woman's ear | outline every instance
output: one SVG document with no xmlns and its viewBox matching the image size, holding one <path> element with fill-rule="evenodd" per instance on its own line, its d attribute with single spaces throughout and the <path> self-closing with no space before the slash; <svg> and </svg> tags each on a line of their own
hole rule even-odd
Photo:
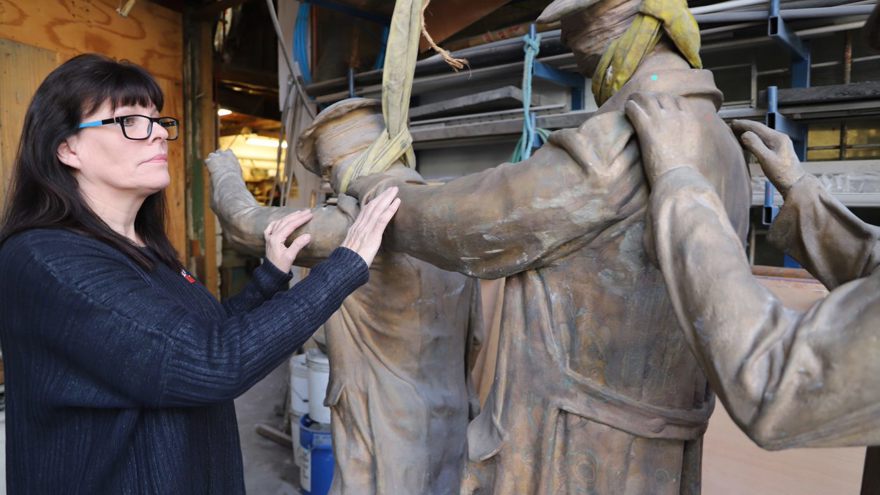
<svg viewBox="0 0 880 495">
<path fill-rule="evenodd" d="M 70 137 L 60 143 L 56 152 L 57 158 L 64 164 L 72 168 L 78 169 L 82 166 L 78 155 L 76 151 L 76 146 L 75 137 Z"/>
</svg>

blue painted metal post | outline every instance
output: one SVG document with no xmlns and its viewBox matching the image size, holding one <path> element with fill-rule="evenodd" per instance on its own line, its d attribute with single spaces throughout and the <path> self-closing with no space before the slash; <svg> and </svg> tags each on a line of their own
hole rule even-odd
<svg viewBox="0 0 880 495">
<path fill-rule="evenodd" d="M 767 113 L 765 117 L 765 124 L 769 127 L 779 131 L 789 136 L 792 140 L 795 152 L 799 160 L 804 161 L 806 153 L 806 126 L 790 120 L 778 112 L 778 88 L 774 86 L 767 87 Z M 773 198 L 775 189 L 768 179 L 765 184 L 765 195 L 763 221 L 764 225 L 770 225 L 775 217 L 777 209 L 773 204 Z"/>
<path fill-rule="evenodd" d="M 791 77 L 791 87 L 805 88 L 810 86 L 811 55 L 809 44 L 798 37 L 796 33 L 789 29 L 780 14 L 780 0 L 770 0 L 768 23 L 768 35 L 788 49 L 791 55 L 790 73 Z M 776 86 L 772 86 L 767 89 L 767 106 L 766 125 L 786 134 L 791 138 L 799 160 L 804 161 L 806 156 L 807 132 L 806 126 L 789 120 L 778 111 L 778 92 Z M 765 184 L 765 195 L 762 222 L 766 225 L 770 225 L 779 211 L 774 205 L 775 189 L 768 179 Z M 786 254 L 783 266 L 790 267 L 799 267 L 799 264 Z"/>
<path fill-rule="evenodd" d="M 768 22 L 768 35 L 779 42 L 791 52 L 791 87 L 808 87 L 810 80 L 810 53 L 809 46 L 801 41 L 797 35 L 789 29 L 779 14 L 779 0 L 771 0 Z M 784 133 L 791 137 L 799 159 L 804 161 L 806 152 L 806 126 L 788 120 L 785 116 L 778 112 L 778 91 L 776 86 L 772 86 L 767 89 L 767 112 L 765 120 L 765 124 L 769 127 Z M 768 180 L 765 185 L 765 195 L 762 221 L 763 225 L 770 225 L 777 214 L 777 209 L 773 204 L 775 189 Z"/>
<path fill-rule="evenodd" d="M 803 41 L 792 31 L 788 27 L 780 15 L 780 0 L 771 0 L 768 21 L 768 35 L 784 45 L 788 48 L 791 54 L 791 87 L 810 87 L 810 74 L 811 54 L 808 43 Z"/>
<path fill-rule="evenodd" d="M 562 86 L 569 87 L 571 92 L 571 110 L 584 110 L 584 101 L 585 79 L 579 74 L 561 70 L 543 63 L 536 61 L 534 63 L 534 73 L 535 77 L 553 82 Z"/>
</svg>

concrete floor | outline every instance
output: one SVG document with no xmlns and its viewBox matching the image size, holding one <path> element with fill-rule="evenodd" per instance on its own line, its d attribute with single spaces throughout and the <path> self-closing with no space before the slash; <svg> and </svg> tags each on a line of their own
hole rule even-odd
<svg viewBox="0 0 880 495">
<path fill-rule="evenodd" d="M 294 463 L 292 450 L 257 434 L 255 428 L 260 423 L 280 429 L 283 425 L 283 417 L 276 415 L 275 409 L 282 405 L 285 387 L 289 387 L 288 365 L 285 363 L 277 368 L 264 379 L 235 401 L 243 456 L 245 482 L 247 493 L 251 495 L 299 495 L 298 487 L 299 472 Z"/>
</svg>

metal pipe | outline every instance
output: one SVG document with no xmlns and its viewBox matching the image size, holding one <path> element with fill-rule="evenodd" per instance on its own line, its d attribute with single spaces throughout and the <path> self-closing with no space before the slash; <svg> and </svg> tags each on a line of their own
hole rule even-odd
<svg viewBox="0 0 880 495">
<path fill-rule="evenodd" d="M 725 32 L 732 31 L 742 28 L 757 26 L 764 24 L 761 22 L 747 22 L 743 23 L 739 23 L 726 25 L 710 28 L 700 30 L 700 36 L 703 37 L 714 34 Z"/>
<path fill-rule="evenodd" d="M 757 76 L 763 76 L 779 74 L 784 74 L 789 72 L 789 68 L 779 68 L 777 69 L 770 69 L 758 72 Z M 836 66 L 843 63 L 840 61 L 827 61 L 818 63 L 811 64 L 811 69 L 816 69 Z M 859 63 L 880 60 L 880 55 L 872 55 L 870 56 L 860 57 L 852 59 L 852 63 Z M 711 68 L 711 70 L 718 70 L 715 68 Z"/>
<path fill-rule="evenodd" d="M 792 20 L 867 15 L 875 8 L 871 5 L 858 5 L 856 6 L 846 6 L 781 10 L 779 15 L 786 20 Z M 769 17 L 767 11 L 748 11 L 746 12 L 734 12 L 703 14 L 694 16 L 699 24 L 714 23 L 743 22 L 764 20 Z"/>
<path fill-rule="evenodd" d="M 699 15 L 712 13 L 738 11 L 767 11 L 768 0 L 735 0 L 709 5 L 691 8 L 690 10 L 693 15 Z M 788 10 L 802 8 L 812 8 L 853 5 L 866 4 L 875 4 L 875 0 L 795 0 L 779 2 Z"/>
<path fill-rule="evenodd" d="M 693 15 L 705 14 L 726 11 L 742 7 L 756 5 L 762 5 L 767 3 L 767 0 L 733 0 L 731 1 L 723 2 L 699 7 L 691 8 L 690 10 Z"/>
<path fill-rule="evenodd" d="M 692 8 L 690 10 L 693 15 L 697 15 L 721 12 L 727 12 L 753 6 L 763 6 L 767 4 L 769 0 L 733 0 L 730 1 Z M 792 8 L 834 6 L 855 3 L 848 0 L 798 0 L 789 2 L 781 2 L 790 9 Z M 874 0 L 867 0 L 873 2 Z"/>
<path fill-rule="evenodd" d="M 828 7 L 837 6 L 850 6 L 870 4 L 872 5 L 876 3 L 876 0 L 860 0 L 856 1 L 850 0 L 795 0 L 791 1 L 783 2 L 783 6 L 787 9 L 806 8 Z"/>
<path fill-rule="evenodd" d="M 849 30 L 858 29 L 864 26 L 865 20 L 839 24 L 833 24 L 828 26 L 824 26 L 796 31 L 796 34 L 801 37 L 807 37 L 817 35 Z"/>
</svg>

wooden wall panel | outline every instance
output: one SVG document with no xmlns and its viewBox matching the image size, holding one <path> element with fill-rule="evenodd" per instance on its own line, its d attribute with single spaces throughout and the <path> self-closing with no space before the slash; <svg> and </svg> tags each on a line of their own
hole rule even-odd
<svg viewBox="0 0 880 495">
<path fill-rule="evenodd" d="M 169 237 L 181 260 L 186 256 L 187 221 L 185 200 L 186 192 L 185 155 L 185 141 L 182 136 L 177 140 L 168 143 L 168 159 L 171 184 L 166 190 L 166 197 L 168 212 L 167 230 Z M 161 115 L 173 116 L 183 123 L 184 117 L 184 100 L 182 83 L 178 80 L 172 80 L 161 78 L 156 78 L 165 96 L 165 105 Z"/>
<path fill-rule="evenodd" d="M 179 13 L 146 1 L 138 1 L 128 17 L 121 17 L 115 10 L 121 3 L 117 0 L 0 0 L 0 38 L 6 39 L 56 52 L 62 61 L 80 53 L 97 52 L 119 59 L 126 59 L 143 66 L 156 76 L 174 80 L 182 80 L 182 17 Z"/>
<path fill-rule="evenodd" d="M 0 205 L 4 204 L 21 133 L 25 114 L 34 92 L 39 83 L 58 65 L 57 57 L 54 52 L 0 39 L 0 199 Z"/>
</svg>

